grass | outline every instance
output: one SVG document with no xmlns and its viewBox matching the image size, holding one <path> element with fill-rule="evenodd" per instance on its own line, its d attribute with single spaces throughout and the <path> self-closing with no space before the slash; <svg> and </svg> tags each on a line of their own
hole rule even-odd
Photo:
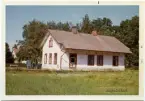
<svg viewBox="0 0 145 101">
<path fill-rule="evenodd" d="M 63 72 L 58 73 L 54 72 L 41 72 L 15 71 L 7 71 L 6 74 L 6 94 L 9 95 L 136 95 L 138 94 L 139 82 L 138 83 L 139 75 L 139 71 L 137 70 L 130 70 L 128 69 L 122 72 L 69 72 L 61 73 Z"/>
</svg>

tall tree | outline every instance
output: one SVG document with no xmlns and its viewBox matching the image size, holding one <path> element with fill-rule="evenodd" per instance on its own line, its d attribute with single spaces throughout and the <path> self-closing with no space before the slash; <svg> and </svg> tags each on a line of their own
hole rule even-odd
<svg viewBox="0 0 145 101">
<path fill-rule="evenodd" d="M 63 30 L 65 31 L 69 31 L 70 27 L 69 29 L 69 23 L 67 22 L 65 23 L 63 23 Z"/>
<path fill-rule="evenodd" d="M 57 29 L 57 24 L 53 21 L 49 21 L 51 22 L 47 22 L 47 25 L 49 29 Z"/>
<path fill-rule="evenodd" d="M 91 33 L 92 29 L 91 22 L 87 13 L 83 19 L 82 23 L 82 27 L 81 31 L 85 33 Z"/>
<path fill-rule="evenodd" d="M 112 21 L 108 18 L 102 18 L 104 19 L 100 18 L 96 18 L 98 19 L 92 19 L 94 20 L 90 21 L 89 27 L 90 25 L 90 33 L 92 30 L 96 30 L 98 34 L 110 35 L 108 34 L 111 32 L 110 29 L 112 25 Z"/>
<path fill-rule="evenodd" d="M 34 61 L 38 61 L 38 59 L 40 59 L 42 55 L 41 53 L 41 49 L 39 49 L 38 45 L 40 44 L 44 37 L 48 29 L 48 27 L 45 23 L 35 20 L 34 20 L 30 22 L 29 23 L 24 25 L 23 30 L 23 36 L 24 40 L 20 41 L 19 42 L 19 43 L 21 46 L 19 51 L 17 55 L 18 55 L 19 59 L 20 60 L 28 58 L 32 58 L 30 59 Z"/>
<path fill-rule="evenodd" d="M 7 43 L 5 43 L 6 51 L 5 56 L 6 54 L 6 63 L 13 63 L 14 61 L 14 57 L 13 59 L 12 53 L 9 48 L 9 44 Z"/>
<path fill-rule="evenodd" d="M 112 21 L 108 18 L 105 17 L 102 19 L 103 25 L 108 26 L 112 26 Z"/>
<path fill-rule="evenodd" d="M 123 43 L 131 49 L 132 53 L 132 54 L 127 55 L 127 57 L 126 62 L 127 66 L 138 66 L 139 62 L 139 17 L 137 16 L 133 16 L 131 20 L 126 20 L 121 22 L 120 27 L 120 35 L 121 33 L 120 39 Z"/>
</svg>

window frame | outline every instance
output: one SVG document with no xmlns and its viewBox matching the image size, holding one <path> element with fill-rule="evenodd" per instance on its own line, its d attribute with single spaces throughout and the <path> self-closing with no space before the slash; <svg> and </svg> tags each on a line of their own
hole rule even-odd
<svg viewBox="0 0 145 101">
<path fill-rule="evenodd" d="M 94 59 L 95 61 L 95 56 L 93 55 L 88 55 L 88 61 L 88 66 L 94 66 L 94 61 L 95 63 Z M 89 58 L 92 58 L 93 60 L 93 62 L 91 62 L 91 60 Z"/>
<path fill-rule="evenodd" d="M 53 47 L 53 39 L 51 37 L 49 40 L 49 48 Z"/>
<path fill-rule="evenodd" d="M 54 65 L 58 64 L 57 63 L 57 53 L 54 53 Z"/>
<path fill-rule="evenodd" d="M 114 66 L 118 66 L 119 64 L 119 56 L 113 56 L 112 59 L 112 65 Z M 115 64 L 114 62 L 115 60 Z"/>
<path fill-rule="evenodd" d="M 47 53 L 45 53 L 44 56 L 44 64 L 47 64 Z"/>
<path fill-rule="evenodd" d="M 49 64 L 52 64 L 52 53 L 49 53 Z M 50 58 L 50 56 L 51 56 L 51 57 Z"/>
<path fill-rule="evenodd" d="M 97 55 L 97 66 L 103 66 L 104 64 L 104 56 L 102 55 Z"/>
</svg>

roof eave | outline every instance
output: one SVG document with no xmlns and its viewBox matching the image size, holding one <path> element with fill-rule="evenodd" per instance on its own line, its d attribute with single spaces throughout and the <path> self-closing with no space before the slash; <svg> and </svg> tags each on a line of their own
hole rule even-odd
<svg viewBox="0 0 145 101">
<path fill-rule="evenodd" d="M 42 48 L 45 43 L 46 42 L 48 37 L 49 37 L 50 33 L 49 31 L 48 31 L 42 41 L 39 47 L 40 48 Z"/>
</svg>

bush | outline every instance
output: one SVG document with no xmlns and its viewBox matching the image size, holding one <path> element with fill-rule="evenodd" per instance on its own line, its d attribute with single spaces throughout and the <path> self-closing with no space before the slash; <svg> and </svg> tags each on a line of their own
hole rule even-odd
<svg viewBox="0 0 145 101">
<path fill-rule="evenodd" d="M 139 67 L 135 66 L 133 67 L 126 67 L 126 69 L 137 70 L 139 70 Z"/>
</svg>

